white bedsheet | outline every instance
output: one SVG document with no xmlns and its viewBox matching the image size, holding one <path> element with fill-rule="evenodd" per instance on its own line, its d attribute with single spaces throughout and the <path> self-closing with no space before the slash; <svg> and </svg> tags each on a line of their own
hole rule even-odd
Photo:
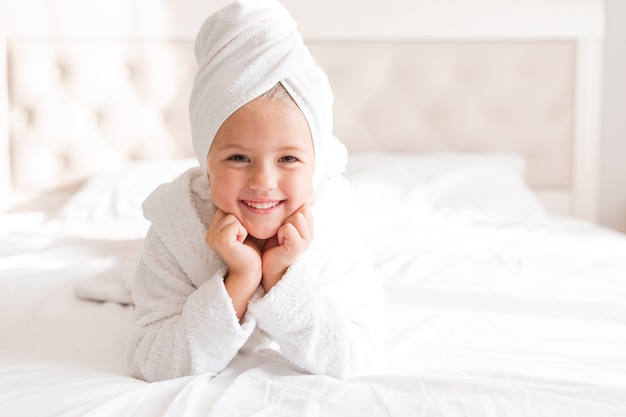
<svg viewBox="0 0 626 417">
<path fill-rule="evenodd" d="M 44 213 L 7 213 L 0 216 L 0 416 L 402 416 L 626 416 L 626 236 L 586 223 L 545 217 L 523 185 L 519 175 L 523 169 L 517 159 L 506 156 L 473 158 L 452 155 L 406 159 L 367 155 L 353 159 L 348 176 L 354 182 L 374 249 L 374 261 L 387 297 L 387 365 L 384 373 L 345 381 L 297 373 L 278 354 L 268 351 L 241 353 L 223 373 L 212 379 L 202 375 L 149 384 L 127 376 L 125 361 L 126 339 L 132 319 L 132 307 L 79 300 L 73 295 L 77 284 L 130 258 L 140 251 L 142 222 L 132 214 L 102 210 L 96 219 L 76 214 L 86 195 L 94 192 L 93 183 L 88 185 L 63 209 L 66 214 L 52 219 Z M 114 195 L 122 183 L 136 182 L 154 171 L 143 166 L 106 185 L 106 178 L 97 178 L 99 196 Z M 106 201 L 119 207 L 128 196 L 124 192 Z M 134 233 L 121 233 L 116 240 L 115 231 L 133 223 Z M 133 198 L 145 191 L 136 189 Z M 87 205 L 86 212 L 98 212 Z"/>
</svg>

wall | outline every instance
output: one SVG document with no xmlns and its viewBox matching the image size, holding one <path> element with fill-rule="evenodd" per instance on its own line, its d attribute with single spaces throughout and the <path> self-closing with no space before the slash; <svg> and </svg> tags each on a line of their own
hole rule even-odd
<svg viewBox="0 0 626 417">
<path fill-rule="evenodd" d="M 626 0 L 606 0 L 606 23 L 603 116 L 602 124 L 603 138 L 600 158 L 599 189 L 599 222 L 604 225 L 626 233 Z"/>
</svg>

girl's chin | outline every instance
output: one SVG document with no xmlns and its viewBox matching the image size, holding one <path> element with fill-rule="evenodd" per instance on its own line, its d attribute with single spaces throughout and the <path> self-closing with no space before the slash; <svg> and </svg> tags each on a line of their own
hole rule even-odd
<svg viewBox="0 0 626 417">
<path fill-rule="evenodd" d="M 270 229 L 263 228 L 265 229 L 263 229 L 247 228 L 249 235 L 258 240 L 265 240 L 270 238 L 276 235 L 278 230 L 278 228 Z"/>
</svg>

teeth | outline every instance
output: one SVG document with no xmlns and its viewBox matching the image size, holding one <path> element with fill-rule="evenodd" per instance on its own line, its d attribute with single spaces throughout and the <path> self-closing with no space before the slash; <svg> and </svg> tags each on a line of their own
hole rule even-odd
<svg viewBox="0 0 626 417">
<path fill-rule="evenodd" d="M 277 201 L 269 202 L 265 202 L 259 203 L 255 202 L 245 201 L 245 204 L 253 208 L 263 210 L 273 208 L 277 206 L 279 202 Z"/>
</svg>

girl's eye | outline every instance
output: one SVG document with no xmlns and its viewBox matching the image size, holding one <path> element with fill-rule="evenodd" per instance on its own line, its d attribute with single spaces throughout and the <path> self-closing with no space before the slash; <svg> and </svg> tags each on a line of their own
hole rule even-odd
<svg viewBox="0 0 626 417">
<path fill-rule="evenodd" d="M 279 159 L 280 162 L 296 162 L 298 161 L 296 157 L 290 156 L 284 156 Z"/>
<path fill-rule="evenodd" d="M 239 162 L 248 162 L 248 158 L 245 156 L 240 154 L 236 154 L 231 156 L 227 159 L 230 161 Z"/>
</svg>

